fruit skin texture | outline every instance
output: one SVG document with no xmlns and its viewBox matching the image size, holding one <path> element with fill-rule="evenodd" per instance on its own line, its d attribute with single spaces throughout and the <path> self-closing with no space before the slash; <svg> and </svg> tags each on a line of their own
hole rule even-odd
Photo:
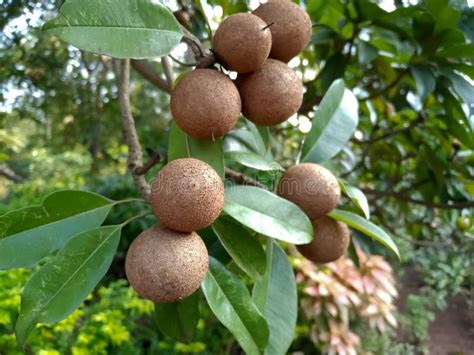
<svg viewBox="0 0 474 355">
<path fill-rule="evenodd" d="M 173 231 L 161 226 L 156 226 L 141 233 L 132 243 L 127 253 L 125 264 L 126 275 L 131 285 L 141 297 L 155 302 L 164 303 L 176 302 L 190 296 L 200 285 L 208 270 L 208 253 L 204 243 L 197 233 L 193 232 L 188 234 Z"/>
<path fill-rule="evenodd" d="M 350 231 L 348 227 L 345 223 L 338 221 L 326 216 L 312 221 L 314 232 L 314 238 L 311 243 L 303 245 L 297 245 L 298 251 L 306 258 L 316 263 L 328 263 L 336 260 L 343 256 L 347 250 L 350 242 Z"/>
<path fill-rule="evenodd" d="M 340 200 L 341 192 L 339 184 L 335 176 L 327 169 L 317 164 L 311 163 L 304 163 L 294 166 L 288 169 L 280 181 L 277 190 L 278 195 L 296 204 L 308 215 L 311 220 L 315 220 L 324 216 L 335 208 Z"/>
<path fill-rule="evenodd" d="M 264 29 L 267 25 L 263 20 L 252 14 L 240 13 L 231 16 L 222 22 L 217 30 L 213 39 L 213 49 L 220 63 L 224 65 L 226 69 L 242 73 L 250 73 L 262 67 L 270 52 L 272 44 L 270 28 Z"/>
<path fill-rule="evenodd" d="M 222 210 L 224 203 L 224 186 L 222 180 L 213 168 L 205 162 L 191 158 L 185 158 L 172 161 L 159 171 L 152 185 L 152 206 L 155 214 L 163 225 L 173 230 L 181 232 L 190 232 L 207 227 L 215 221 Z"/>
<path fill-rule="evenodd" d="M 290 1 L 280 1 L 271 1 L 259 6 L 253 13 L 269 24 L 274 23 L 270 28 L 272 35 L 272 48 L 270 54 L 270 58 L 274 58 L 286 63 L 305 49 L 311 39 L 312 31 L 312 23 L 308 14 L 296 4 Z"/>
<path fill-rule="evenodd" d="M 233 82 L 229 78 L 215 70 L 209 69 L 196 69 L 180 79 L 173 90 L 171 96 L 171 109 L 172 115 L 179 127 L 185 132 L 191 136 L 198 139 L 210 139 L 220 137 L 232 129 L 239 118 L 241 109 L 241 100 L 237 89 Z"/>
<path fill-rule="evenodd" d="M 273 59 L 268 59 L 265 63 L 262 68 L 250 74 L 239 75 L 237 79 L 237 83 L 242 101 L 242 113 L 250 120 L 258 124 L 267 126 L 279 124 L 289 118 L 298 111 L 301 106 L 303 98 L 303 86 L 301 81 L 293 70 L 283 63 Z"/>
</svg>

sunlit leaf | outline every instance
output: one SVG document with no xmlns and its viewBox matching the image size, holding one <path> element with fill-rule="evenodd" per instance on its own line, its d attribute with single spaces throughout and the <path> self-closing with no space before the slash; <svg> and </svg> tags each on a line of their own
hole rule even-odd
<svg viewBox="0 0 474 355">
<path fill-rule="evenodd" d="M 161 57 L 169 53 L 180 42 L 182 34 L 178 23 L 171 11 L 157 1 L 149 0 L 68 0 L 61 7 L 59 16 L 44 25 L 43 30 L 49 34 L 58 36 L 67 42 L 83 50 L 99 54 L 104 54 L 119 58 L 146 58 Z"/>
<path fill-rule="evenodd" d="M 9 269 L 30 266 L 63 247 L 71 238 L 81 232 L 100 226 L 107 216 L 113 206 L 114 202 L 102 196 L 90 192 L 69 190 L 54 192 L 44 199 L 42 205 L 29 207 L 12 211 L 0 216 L 0 269 Z"/>
</svg>

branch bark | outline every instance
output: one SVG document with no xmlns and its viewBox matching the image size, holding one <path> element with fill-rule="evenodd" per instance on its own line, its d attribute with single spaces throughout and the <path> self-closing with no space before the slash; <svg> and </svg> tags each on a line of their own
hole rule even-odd
<svg viewBox="0 0 474 355">
<path fill-rule="evenodd" d="M 392 191 L 380 191 L 364 188 L 360 189 L 368 195 L 371 195 L 378 198 L 389 197 L 393 197 L 397 200 L 420 205 L 430 208 L 449 209 L 461 209 L 470 208 L 474 207 L 474 201 L 467 200 L 465 201 L 454 201 L 446 203 L 439 203 L 413 198 L 400 192 Z"/>
<path fill-rule="evenodd" d="M 131 59 L 131 65 L 135 71 L 136 71 L 144 78 L 157 87 L 161 90 L 167 93 L 171 93 L 172 88 L 165 79 L 161 78 L 158 73 L 155 72 L 145 61 L 139 60 L 135 60 Z"/>
<path fill-rule="evenodd" d="M 0 164 L 0 176 L 2 176 L 16 183 L 20 183 L 24 181 L 24 178 L 21 176 L 17 174 L 6 164 Z"/>
<path fill-rule="evenodd" d="M 225 168 L 225 177 L 230 180 L 238 184 L 250 186 L 253 186 L 266 189 L 264 185 L 257 181 L 249 177 L 242 173 L 237 172 L 228 168 Z"/>
<path fill-rule="evenodd" d="M 143 175 L 137 174 L 137 168 L 143 167 L 143 157 L 138 137 L 135 126 L 135 122 L 132 114 L 130 102 L 130 60 L 126 59 L 127 60 L 120 60 L 118 71 L 118 89 L 124 135 L 129 150 L 128 157 L 128 168 L 132 175 L 135 185 L 145 201 L 151 201 L 151 188 Z"/>
</svg>

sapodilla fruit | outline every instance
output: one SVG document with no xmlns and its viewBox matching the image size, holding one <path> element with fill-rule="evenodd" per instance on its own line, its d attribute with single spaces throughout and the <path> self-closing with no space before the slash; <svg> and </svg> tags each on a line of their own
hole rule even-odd
<svg viewBox="0 0 474 355">
<path fill-rule="evenodd" d="M 224 205 L 224 186 L 220 177 L 212 167 L 203 161 L 191 158 L 185 158 L 172 161 L 159 171 L 152 185 L 152 206 L 155 214 L 163 225 L 176 231 L 185 232 L 190 232 L 207 227 L 217 219 Z"/>
<path fill-rule="evenodd" d="M 273 59 L 268 59 L 265 63 L 262 68 L 250 74 L 239 75 L 236 82 L 239 90 L 242 101 L 242 113 L 250 120 L 258 124 L 267 126 L 279 124 L 289 118 L 298 111 L 302 103 L 303 97 L 303 86 L 301 81 L 293 70 L 284 63 Z"/>
<path fill-rule="evenodd" d="M 161 226 L 157 226 L 144 231 L 133 241 L 127 253 L 125 264 L 126 275 L 133 289 L 143 298 L 160 303 L 167 303 L 179 301 L 191 295 L 200 285 L 208 270 L 208 253 L 204 243 L 197 233 L 181 233 L 167 229 Z"/>
<path fill-rule="evenodd" d="M 315 220 L 324 216 L 336 207 L 340 199 L 341 193 L 339 184 L 335 176 L 327 169 L 317 164 L 311 163 L 302 163 L 289 168 L 284 174 L 278 185 L 277 191 L 278 195 L 296 204 L 308 215 L 311 220 Z"/>
<path fill-rule="evenodd" d="M 171 109 L 172 115 L 178 126 L 185 132 L 191 136 L 198 139 L 213 139 L 221 136 L 230 131 L 234 126 L 239 118 L 241 109 L 241 102 L 238 90 L 232 81 L 226 76 L 213 69 L 196 69 L 180 79 L 173 90 L 171 96 Z"/>
<path fill-rule="evenodd" d="M 226 69 L 242 73 L 249 73 L 261 68 L 268 57 L 272 46 L 271 33 L 265 22 L 260 18 L 252 14 L 244 13 L 239 13 L 229 17 L 221 23 L 216 32 L 213 39 L 213 49 L 218 60 Z"/>
<path fill-rule="evenodd" d="M 290 1 L 277 0 L 268 2 L 259 6 L 253 13 L 265 21 L 266 23 L 271 24 L 270 29 L 272 36 L 272 48 L 270 54 L 270 58 L 274 58 L 286 63 L 305 49 L 311 39 L 312 31 L 312 23 L 308 14 L 296 4 Z"/>
<path fill-rule="evenodd" d="M 306 258 L 316 263 L 328 263 L 337 260 L 346 253 L 350 242 L 350 231 L 348 227 L 345 223 L 338 221 L 326 216 L 312 221 L 314 232 L 314 237 L 311 243 L 303 245 L 297 245 L 298 251 Z"/>
</svg>

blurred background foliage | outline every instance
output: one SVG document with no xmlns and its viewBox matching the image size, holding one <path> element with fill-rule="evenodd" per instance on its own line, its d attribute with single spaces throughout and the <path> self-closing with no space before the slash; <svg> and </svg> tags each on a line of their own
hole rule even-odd
<svg viewBox="0 0 474 355">
<path fill-rule="evenodd" d="M 342 0 L 336 1 L 300 0 L 310 14 L 315 27 L 311 44 L 301 56 L 289 62 L 304 80 L 306 93 L 300 114 L 282 125 L 271 128 L 273 155 L 285 168 L 295 163 L 297 150 L 310 126 L 314 111 L 328 87 L 336 78 L 343 78 L 360 100 L 360 125 L 350 144 L 327 166 L 338 176 L 359 187 L 368 197 L 373 220 L 391 233 L 402 252 L 401 264 L 367 238 L 354 233 L 360 265 L 347 258 L 322 268 L 292 256 L 299 283 L 301 310 L 296 337 L 291 350 L 309 354 L 325 352 L 414 354 L 427 351 L 430 324 L 439 312 L 449 308 L 453 296 L 461 297 L 464 308 L 472 302 L 474 234 L 472 215 L 474 185 L 473 174 L 474 44 L 474 13 L 471 3 L 462 0 L 390 1 Z M 138 195 L 126 170 L 127 150 L 122 137 L 114 71 L 110 58 L 85 53 L 40 33 L 41 24 L 56 13 L 61 1 L 0 0 L 0 213 L 37 203 L 51 191 L 67 188 L 85 189 L 119 199 Z M 151 304 L 136 297 L 124 281 L 123 262 L 126 249 L 133 238 L 151 223 L 153 219 L 136 222 L 126 229 L 111 272 L 83 306 L 62 323 L 43 327 L 35 333 L 27 352 L 38 354 L 221 353 L 236 353 L 237 344 L 206 308 L 202 310 L 198 331 L 191 343 L 185 344 L 162 336 L 157 329 Z M 134 115 L 143 146 L 166 152 L 170 118 L 168 97 L 152 83 L 163 73 L 159 62 L 135 63 L 148 71 L 133 72 L 132 102 Z M 258 1 L 230 0 L 204 0 L 205 15 L 195 0 L 165 1 L 182 24 L 208 44 L 205 16 L 213 29 L 227 15 L 257 7 Z M 14 354 L 19 352 L 14 343 L 13 327 L 20 301 L 20 291 L 31 270 L 0 272 L 0 353 Z M 117 208 L 110 220 L 121 221 L 140 212 L 140 206 Z M 182 45 L 173 53 L 183 61 L 192 62 L 192 58 Z M 175 64 L 177 74 L 189 69 Z"/>
</svg>

